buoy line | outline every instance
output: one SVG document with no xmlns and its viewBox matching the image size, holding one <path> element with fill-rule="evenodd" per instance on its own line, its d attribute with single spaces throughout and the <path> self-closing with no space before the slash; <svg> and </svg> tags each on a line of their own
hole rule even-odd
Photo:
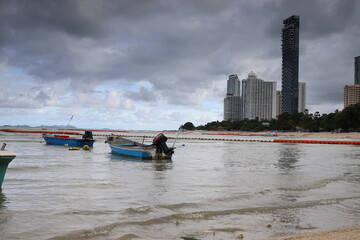
<svg viewBox="0 0 360 240">
<path fill-rule="evenodd" d="M 230 141 L 253 142 L 265 142 L 288 143 L 292 143 L 315 144 L 331 144 L 354 145 L 360 145 L 360 141 L 332 140 L 316 140 L 302 139 L 304 140 L 298 139 L 241 139 L 235 138 L 237 139 L 225 138 L 212 138 L 190 137 L 177 137 L 177 139 L 190 140 L 214 141 Z M 57 130 L 58 131 L 38 130 L 34 131 L 26 130 L 4 129 L 0 129 L 0 131 L 19 133 L 61 133 L 71 135 L 82 135 L 78 132 L 65 132 Z M 103 137 L 112 136 L 128 137 L 147 138 L 154 138 L 154 136 L 144 135 L 136 135 L 114 134 L 93 134 L 93 136 L 105 136 Z M 176 139 L 176 137 L 171 137 L 171 136 L 167 139 Z M 126 132 L 125 130 L 120 132 Z"/>
<path fill-rule="evenodd" d="M 212 138 L 190 137 L 179 137 L 177 139 L 188 140 L 192 140 L 213 141 L 229 141 L 250 142 L 262 142 L 283 143 L 293 143 L 314 144 L 336 144 L 355 145 L 360 145 L 360 141 L 329 140 L 312 140 L 302 139 L 304 140 L 298 139 L 245 139 L 217 138 Z M 143 136 L 139 135 L 123 135 L 119 134 L 121 135 L 101 135 L 102 136 L 116 136 L 127 137 L 148 138 L 154 138 L 154 136 L 150 136 L 146 135 Z M 168 137 L 168 139 L 174 139 L 177 137 Z M 99 136 L 99 135 L 95 135 L 95 136 Z"/>
</svg>

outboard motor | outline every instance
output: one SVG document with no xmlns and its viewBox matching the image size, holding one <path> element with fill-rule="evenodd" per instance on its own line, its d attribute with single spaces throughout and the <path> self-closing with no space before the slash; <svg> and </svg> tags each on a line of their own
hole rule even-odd
<svg viewBox="0 0 360 240">
<path fill-rule="evenodd" d="M 171 148 L 169 149 L 166 144 L 167 139 L 168 139 L 164 134 L 160 133 L 153 139 L 153 144 L 156 145 L 157 149 L 159 149 L 164 152 L 166 156 L 170 157 L 174 152 L 173 148 Z"/>
<path fill-rule="evenodd" d="M 85 131 L 85 132 L 82 137 L 84 139 L 93 139 L 93 136 L 91 131 Z"/>
</svg>

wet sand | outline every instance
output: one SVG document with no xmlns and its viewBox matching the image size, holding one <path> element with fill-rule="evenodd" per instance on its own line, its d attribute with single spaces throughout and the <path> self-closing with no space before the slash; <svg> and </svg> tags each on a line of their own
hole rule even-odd
<svg viewBox="0 0 360 240">
<path fill-rule="evenodd" d="M 287 236 L 269 239 L 267 240 L 359 240 L 360 238 L 360 225 L 356 225 L 351 227 L 338 229 L 334 230 L 317 232 L 311 233 L 299 234 L 301 235 Z"/>
</svg>

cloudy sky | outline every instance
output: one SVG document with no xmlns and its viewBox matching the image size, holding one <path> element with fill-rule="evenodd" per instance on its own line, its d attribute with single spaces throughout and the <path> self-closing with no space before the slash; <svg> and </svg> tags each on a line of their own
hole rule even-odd
<svg viewBox="0 0 360 240">
<path fill-rule="evenodd" d="M 8 124 L 47 125 L 65 125 L 73 114 L 72 125 L 83 128 L 144 129 L 177 129 L 181 124 L 190 121 L 197 125 L 217 120 L 223 121 L 223 101 L 226 91 L 226 82 L 229 74 L 237 74 L 241 80 L 252 70 L 265 81 L 276 81 L 279 91 L 281 87 L 281 31 L 283 19 L 293 15 L 300 15 L 300 67 L 299 80 L 307 84 L 307 107 L 310 112 L 330 113 L 343 108 L 343 86 L 354 82 L 354 57 L 360 55 L 360 1 L 351 0 L 207 0 L 5 0 L 0 1 L 0 125 Z"/>
</svg>

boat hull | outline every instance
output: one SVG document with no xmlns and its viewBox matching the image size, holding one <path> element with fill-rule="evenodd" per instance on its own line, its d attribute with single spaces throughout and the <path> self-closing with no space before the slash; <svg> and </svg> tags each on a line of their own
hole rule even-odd
<svg viewBox="0 0 360 240">
<path fill-rule="evenodd" d="M 156 148 L 151 148 L 153 147 L 146 148 L 134 146 L 118 145 L 109 144 L 110 147 L 112 152 L 117 154 L 124 155 L 146 159 L 154 159 L 159 156 L 156 155 Z"/>
<path fill-rule="evenodd" d="M 112 153 L 119 154 L 119 155 L 135 157 L 145 159 L 171 159 L 173 153 L 174 153 L 173 148 L 167 148 L 166 143 L 167 138 L 163 134 L 159 134 L 155 139 L 154 137 L 153 144 L 147 145 L 143 143 L 136 142 L 119 136 L 108 136 L 106 141 L 109 145 L 111 149 Z"/>
<path fill-rule="evenodd" d="M 71 147 L 82 147 L 85 145 L 89 145 L 87 146 L 92 147 L 94 143 L 95 140 L 91 139 L 85 139 L 67 138 L 63 138 L 48 136 L 43 136 L 44 140 L 45 140 L 46 144 L 53 145 L 65 145 Z"/>
<path fill-rule="evenodd" d="M 8 167 L 8 164 L 16 157 L 15 154 L 9 151 L 5 150 L 0 150 L 0 191 L 3 181 L 5 177 L 6 171 Z"/>
<path fill-rule="evenodd" d="M 162 153 L 158 153 L 156 147 L 150 147 L 152 146 L 145 147 L 122 145 L 111 144 L 109 143 L 112 153 L 121 155 L 125 156 L 129 156 L 144 159 L 171 159 L 171 156 L 166 156 L 166 155 Z"/>
</svg>

